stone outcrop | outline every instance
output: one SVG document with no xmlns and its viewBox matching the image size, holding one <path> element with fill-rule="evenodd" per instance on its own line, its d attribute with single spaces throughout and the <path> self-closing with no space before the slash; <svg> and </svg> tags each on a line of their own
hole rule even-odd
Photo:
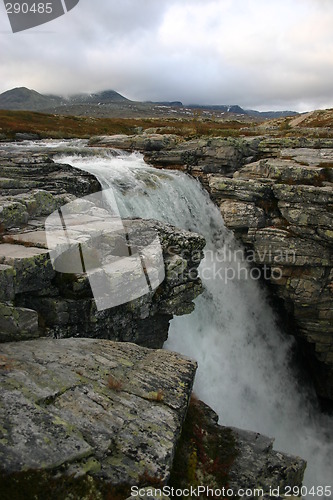
<svg viewBox="0 0 333 500">
<path fill-rule="evenodd" d="M 125 484 L 140 484 L 145 476 L 154 478 L 165 484 L 169 477 L 176 445 L 185 415 L 196 369 L 196 362 L 172 352 L 146 349 L 132 344 L 90 339 L 68 339 L 60 340 L 44 339 L 30 342 L 7 343 L 2 346 L 0 360 L 1 392 L 1 408 L 0 446 L 1 468 L 7 474 L 29 470 L 48 470 L 55 474 L 78 475 L 90 473 L 114 485 Z"/>
<path fill-rule="evenodd" d="M 207 428 L 214 437 L 229 431 L 234 442 L 235 450 L 235 457 L 230 466 L 228 485 L 231 490 L 236 493 L 242 490 L 253 490 L 253 496 L 246 494 L 240 496 L 241 499 L 250 498 L 261 498 L 267 495 L 266 498 L 273 498 L 269 494 L 272 488 L 278 488 L 282 494 L 286 486 L 301 486 L 306 465 L 306 462 L 300 458 L 273 450 L 274 439 L 268 437 L 254 432 L 242 430 L 235 428 L 224 427 L 218 424 L 218 417 L 214 411 L 202 402 L 199 402 L 200 408 L 203 413 Z M 258 495 L 259 490 L 263 492 L 263 495 Z"/>
<path fill-rule="evenodd" d="M 100 184 L 93 175 L 68 166 L 54 163 L 47 155 L 34 153 L 23 154 L 19 152 L 0 151 L 0 234 L 9 229 L 23 226 L 29 221 L 37 219 L 41 216 L 49 215 L 53 211 L 76 197 L 80 197 L 94 193 L 100 190 Z"/>
<path fill-rule="evenodd" d="M 134 220 L 128 222 L 128 233 L 140 230 L 141 237 L 144 230 L 154 231 L 159 237 L 164 256 L 165 279 L 159 287 L 139 298 L 113 308 L 97 311 L 87 275 L 55 272 L 52 266 L 46 246 L 44 231 L 27 231 L 10 236 L 11 243 L 0 243 L 0 260 L 3 264 L 0 276 L 12 292 L 11 296 L 3 297 L 7 302 L 2 305 L 4 318 L 0 320 L 0 338 L 3 342 L 43 336 L 64 337 L 81 336 L 133 342 L 150 347 L 161 347 L 167 337 L 169 321 L 174 314 L 181 315 L 191 312 L 194 307 L 193 300 L 202 290 L 200 281 L 195 278 L 199 260 L 192 261 L 192 256 L 200 256 L 205 243 L 204 238 L 159 222 Z M 12 314 L 11 324 L 7 318 L 9 310 Z M 28 315 L 31 320 L 27 331 L 27 319 Z M 26 246 L 24 244 L 32 244 L 37 246 Z M 180 254 L 175 253 L 176 248 Z"/>
<path fill-rule="evenodd" d="M 283 138 L 260 136 L 256 137 L 220 138 L 219 137 L 191 139 L 186 140 L 174 135 L 151 133 L 145 133 L 137 135 L 129 136 L 125 135 L 103 136 L 92 137 L 89 142 L 90 146 L 113 148 L 129 151 L 140 151 L 144 156 L 147 162 L 157 167 L 183 170 L 205 181 L 206 174 L 217 173 L 231 177 L 235 171 L 247 164 L 263 158 L 270 157 L 274 158 L 288 155 L 288 151 L 302 151 L 309 158 L 309 151 L 316 152 L 322 158 L 330 155 L 329 150 L 333 148 L 333 140 L 322 138 Z"/>
<path fill-rule="evenodd" d="M 173 135 L 144 134 L 133 136 L 126 136 L 122 135 L 93 137 L 88 144 L 92 146 L 117 148 L 129 151 L 139 151 L 143 153 L 146 161 L 157 167 L 183 170 L 204 180 L 207 173 L 216 173 L 231 174 L 247 161 L 251 161 L 258 153 L 259 138 L 244 139 L 234 138 L 206 138 L 183 140 Z"/>
<path fill-rule="evenodd" d="M 33 492 L 48 478 L 44 491 L 71 478 L 91 478 L 93 483 L 84 482 L 85 494 L 78 498 L 89 498 L 89 488 L 95 498 L 110 498 L 100 494 L 100 487 L 104 484 L 114 487 L 127 485 L 161 487 L 168 484 L 174 466 L 173 461 L 188 405 L 197 366 L 195 362 L 181 355 L 164 350 L 150 350 L 133 344 L 91 339 L 38 340 L 3 344 L 0 358 L 1 398 L 0 455 L 1 459 L 0 474 L 1 491 L 6 495 L 16 486 L 27 488 L 26 480 L 30 472 L 35 478 L 35 484 L 31 487 Z M 217 424 L 218 416 L 202 402 L 196 402 L 197 411 L 194 426 L 200 445 L 198 452 L 209 443 L 228 442 L 219 435 L 226 435 L 235 457 L 230 470 L 229 487 L 236 492 L 240 488 L 261 488 L 267 493 L 269 486 L 301 485 L 305 464 L 301 459 L 272 451 L 272 440 L 258 434 L 221 427 Z M 210 464 L 206 461 L 201 465 L 207 469 L 202 482 L 218 489 L 222 485 L 213 483 L 214 474 L 208 471 Z M 77 486 L 75 482 L 66 493 L 74 493 Z M 225 456 L 226 450 L 218 448 L 218 454 Z M 192 441 L 187 443 L 188 450 L 193 448 Z M 215 466 L 217 474 L 223 473 Z"/>
<path fill-rule="evenodd" d="M 192 396 L 184 424 L 171 475 L 170 484 L 175 489 L 188 489 L 194 484 L 215 491 L 218 498 L 234 497 L 239 498 L 275 498 L 270 494 L 273 488 L 278 488 L 282 495 L 287 485 L 300 487 L 306 464 L 301 458 L 288 455 L 272 450 L 274 440 L 256 433 L 219 425 L 218 417 L 214 411 L 202 402 Z M 208 495 L 202 494 L 202 498 L 208 498 L 213 495 Z"/>
<path fill-rule="evenodd" d="M 301 343 L 315 381 L 318 394 L 325 399 L 333 400 L 333 348 L 332 307 L 333 273 L 332 269 L 333 209 L 332 185 L 333 173 L 333 140 L 328 138 L 291 137 L 217 138 L 201 138 L 197 140 L 177 140 L 172 136 L 162 137 L 155 134 L 153 142 L 149 134 L 129 137 L 125 149 L 142 151 L 147 161 L 157 167 L 181 169 L 199 178 L 220 208 L 226 224 L 244 244 L 251 256 L 254 267 L 266 267 L 274 293 L 283 300 L 285 308 L 294 325 L 293 332 Z M 121 147 L 122 135 L 110 139 L 101 137 L 92 139 L 90 143 L 102 146 Z"/>
</svg>

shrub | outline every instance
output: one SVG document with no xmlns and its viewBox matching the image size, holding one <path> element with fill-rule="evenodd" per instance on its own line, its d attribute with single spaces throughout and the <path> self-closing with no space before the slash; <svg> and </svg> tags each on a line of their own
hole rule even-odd
<svg viewBox="0 0 333 500">
<path fill-rule="evenodd" d="M 109 389 L 119 392 L 122 388 L 122 382 L 115 378 L 115 377 L 111 375 L 108 378 L 108 380 L 107 384 Z"/>
</svg>

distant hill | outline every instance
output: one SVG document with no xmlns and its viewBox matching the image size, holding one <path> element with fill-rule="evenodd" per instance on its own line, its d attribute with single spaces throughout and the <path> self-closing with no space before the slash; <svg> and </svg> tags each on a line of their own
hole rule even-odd
<svg viewBox="0 0 333 500">
<path fill-rule="evenodd" d="M 146 103 L 152 105 L 167 106 L 176 107 L 183 106 L 183 103 L 180 101 L 146 101 Z"/>
<path fill-rule="evenodd" d="M 289 126 L 293 128 L 326 128 L 331 129 L 333 126 L 333 109 L 326 109 L 324 110 L 317 110 L 307 113 L 300 115 L 289 122 Z"/>
<path fill-rule="evenodd" d="M 224 113 L 232 113 L 237 114 L 246 115 L 247 113 L 244 109 L 237 105 L 206 105 L 190 104 L 186 106 L 186 107 L 190 109 L 196 109 L 203 110 L 216 111 Z"/>
<path fill-rule="evenodd" d="M 86 105 L 118 103 L 125 103 L 130 101 L 115 91 L 109 90 L 91 94 L 80 94 L 72 96 L 67 99 L 61 96 L 49 95 L 44 95 L 24 87 L 21 87 L 12 89 L 0 94 L 0 109 L 9 110 L 15 110 L 38 111 L 49 110 L 55 107 L 75 105 L 79 104 Z"/>
<path fill-rule="evenodd" d="M 46 96 L 39 93 L 33 90 L 28 89 L 24 87 L 18 87 L 20 88 L 15 88 L 0 94 L 0 109 L 11 110 L 23 110 L 38 111 L 54 106 L 58 106 L 62 104 L 63 98 L 56 96 Z"/>
<path fill-rule="evenodd" d="M 244 109 L 238 105 L 202 105 L 190 104 L 187 108 L 194 109 L 198 109 L 228 113 L 231 113 L 241 115 L 245 115 L 260 118 L 276 118 L 292 116 L 296 116 L 299 114 L 294 111 L 268 111 L 262 112 L 254 110 Z"/>
<path fill-rule="evenodd" d="M 294 116 L 298 116 L 299 114 L 298 112 L 285 110 L 287 111 L 269 111 L 261 112 L 254 110 L 246 110 L 246 113 L 251 116 L 271 119 L 278 118 Z"/>
</svg>

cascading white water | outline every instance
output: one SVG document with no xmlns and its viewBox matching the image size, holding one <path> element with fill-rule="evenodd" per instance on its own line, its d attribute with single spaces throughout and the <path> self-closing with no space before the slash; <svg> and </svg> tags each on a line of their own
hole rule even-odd
<svg viewBox="0 0 333 500">
<path fill-rule="evenodd" d="M 206 257 L 200 266 L 200 272 L 205 288 L 204 294 L 197 298 L 195 311 L 190 315 L 174 318 L 171 323 L 169 340 L 166 347 L 194 357 L 199 363 L 194 392 L 220 415 L 220 423 L 253 430 L 276 438 L 275 448 L 308 459 L 308 466 L 305 479 L 306 486 L 332 486 L 333 445 L 332 440 L 332 419 L 321 414 L 316 407 L 315 396 L 312 389 L 300 383 L 291 368 L 291 340 L 279 330 L 276 318 L 270 306 L 264 291 L 256 280 L 246 278 L 244 270 L 238 280 L 237 271 L 246 266 L 230 232 L 225 227 L 220 213 L 198 182 L 182 173 L 157 170 L 145 164 L 141 155 L 137 154 L 115 156 L 103 149 L 94 157 L 77 154 L 57 158 L 58 162 L 67 163 L 96 175 L 104 189 L 112 187 L 122 217 L 138 217 L 158 219 L 188 230 L 193 230 L 205 236 L 207 242 Z M 227 279 L 232 268 L 236 273 L 235 279 Z M 314 494 L 308 498 L 320 498 Z"/>
</svg>

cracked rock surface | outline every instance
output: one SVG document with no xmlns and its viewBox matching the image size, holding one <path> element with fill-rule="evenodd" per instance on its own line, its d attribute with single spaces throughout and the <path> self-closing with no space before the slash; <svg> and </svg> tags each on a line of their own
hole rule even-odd
<svg viewBox="0 0 333 500">
<path fill-rule="evenodd" d="M 45 469 L 70 474 L 94 474 L 115 485 L 122 483 L 135 484 L 146 474 L 165 482 L 169 476 L 176 444 L 185 415 L 196 369 L 196 362 L 172 352 L 146 349 L 133 344 L 89 339 L 65 339 L 61 340 L 39 339 L 40 340 L 3 344 L 0 360 L 1 395 L 0 414 L 0 452 L 1 468 L 9 473 L 30 469 Z"/>
</svg>

